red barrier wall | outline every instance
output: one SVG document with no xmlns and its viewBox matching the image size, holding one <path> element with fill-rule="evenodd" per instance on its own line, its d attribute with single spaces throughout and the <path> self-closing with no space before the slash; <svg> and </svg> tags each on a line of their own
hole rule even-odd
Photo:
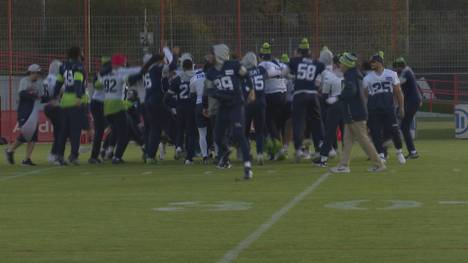
<svg viewBox="0 0 468 263">
<path fill-rule="evenodd" d="M 19 128 L 16 121 L 16 111 L 8 112 L 10 111 L 3 111 L 1 118 L 1 135 L 9 140 L 9 141 L 14 140 L 19 133 Z M 46 118 L 45 114 L 41 110 L 40 117 L 38 135 L 40 142 L 49 142 L 53 141 L 53 127 L 50 121 Z"/>
</svg>

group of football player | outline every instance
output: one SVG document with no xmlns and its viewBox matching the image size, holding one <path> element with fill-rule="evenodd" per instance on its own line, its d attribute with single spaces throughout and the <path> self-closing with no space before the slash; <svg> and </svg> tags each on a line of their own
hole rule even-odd
<svg viewBox="0 0 468 263">
<path fill-rule="evenodd" d="M 181 53 L 179 48 L 166 48 L 159 54 L 146 54 L 140 67 L 129 67 L 126 55 L 118 54 L 101 58 L 101 66 L 92 81 L 92 88 L 86 89 L 90 80 L 84 69 L 82 51 L 78 46 L 68 49 L 66 62 L 53 61 L 43 85 L 33 85 L 20 89 L 19 126 L 24 125 L 32 113 L 36 100 L 44 104 L 44 111 L 54 128 L 54 139 L 48 160 L 57 165 L 78 165 L 82 132 L 93 139 L 89 164 L 99 164 L 106 160 L 116 164 L 122 164 L 125 151 L 131 139 L 141 148 L 144 164 L 155 164 L 165 158 L 166 146 L 175 145 L 175 160 L 182 160 L 185 165 L 193 165 L 195 157 L 200 157 L 203 164 L 213 163 L 223 169 L 230 168 L 231 150 L 237 148 L 238 157 L 244 164 L 244 179 L 253 178 L 250 140 L 255 141 L 257 165 L 263 165 L 266 159 L 279 161 L 288 157 L 289 142 L 293 141 L 295 162 L 310 158 L 316 166 L 327 167 L 327 160 L 337 155 L 340 136 L 343 146 L 342 160 L 331 172 L 348 173 L 352 142 L 357 139 L 374 165 L 368 171 L 377 172 L 386 169 L 387 149 L 392 141 L 396 151 L 396 158 L 401 165 L 408 159 L 418 158 L 410 129 L 415 115 L 422 101 L 414 74 L 402 57 L 393 61 L 393 70 L 386 69 L 382 51 L 359 65 L 356 54 L 349 52 L 334 55 L 326 46 L 322 49 L 318 58 L 312 57 L 308 40 L 304 37 L 290 59 L 287 53 L 274 57 L 270 43 L 264 43 L 258 53 L 249 52 L 242 56 L 233 54 L 225 44 L 214 45 L 198 67 L 190 53 Z M 29 145 L 37 140 L 37 128 L 31 136 L 20 135 L 5 151 L 8 162 L 14 164 L 13 154 L 17 147 L 26 141 Z M 28 77 L 35 76 L 41 69 L 31 64 Z M 71 145 L 70 155 L 64 159 L 66 141 Z M 402 134 L 408 149 L 408 156 L 403 155 Z M 22 164 L 35 165 L 28 154 Z M 138 92 L 136 86 L 144 85 L 144 92 Z"/>
</svg>

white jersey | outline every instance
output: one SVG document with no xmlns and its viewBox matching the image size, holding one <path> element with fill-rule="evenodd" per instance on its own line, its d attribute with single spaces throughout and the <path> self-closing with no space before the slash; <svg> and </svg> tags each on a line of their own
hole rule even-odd
<svg viewBox="0 0 468 263">
<path fill-rule="evenodd" d="M 121 68 L 114 70 L 109 74 L 102 77 L 100 77 L 100 81 L 103 85 L 105 94 L 104 100 L 122 100 L 126 99 L 126 92 L 127 88 L 126 81 L 128 76 L 138 73 L 141 69 L 140 67 L 135 67 L 133 68 Z"/>
<path fill-rule="evenodd" d="M 98 101 L 103 102 L 105 98 L 105 90 L 103 89 L 98 89 L 94 88 L 92 98 L 92 100 L 94 100 Z"/>
<path fill-rule="evenodd" d="M 327 68 L 326 70 L 322 72 L 321 89 L 322 94 L 326 94 L 330 97 L 335 97 L 341 94 L 342 88 L 342 78 L 339 78 L 331 69 Z"/>
<path fill-rule="evenodd" d="M 385 93 L 393 93 L 393 89 L 396 85 L 401 84 L 399 78 L 396 72 L 388 69 L 384 69 L 384 71 L 379 75 L 374 71 L 372 71 L 364 77 L 363 84 L 363 88 L 367 89 L 369 93 L 369 96 Z"/>
<path fill-rule="evenodd" d="M 282 71 L 287 66 L 281 63 L 277 63 L 270 61 L 264 61 L 259 64 L 259 66 L 264 68 L 267 72 L 268 77 L 265 81 L 265 88 L 264 90 L 265 94 L 271 94 L 281 92 L 286 92 L 287 90 L 286 84 L 283 77 L 282 76 Z"/>
<path fill-rule="evenodd" d="M 54 94 L 54 90 L 57 80 L 56 74 L 49 74 L 43 82 L 43 94 L 48 97 L 51 98 Z"/>
<path fill-rule="evenodd" d="M 196 104 L 202 104 L 203 100 L 204 92 L 204 85 L 206 78 L 205 73 L 202 71 L 197 71 L 190 81 L 190 92 L 192 93 L 196 93 Z"/>
<path fill-rule="evenodd" d="M 395 102 L 393 94 L 394 87 L 400 84 L 400 81 L 398 77 L 396 72 L 391 70 L 385 69 L 379 76 L 375 71 L 370 72 L 363 80 L 363 88 L 368 91 L 368 99 L 367 104 L 369 112 L 376 110 L 394 110 Z"/>
</svg>

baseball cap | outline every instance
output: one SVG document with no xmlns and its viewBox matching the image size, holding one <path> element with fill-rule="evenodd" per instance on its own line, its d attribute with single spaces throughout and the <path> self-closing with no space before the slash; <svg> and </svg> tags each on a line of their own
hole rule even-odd
<svg viewBox="0 0 468 263">
<path fill-rule="evenodd" d="M 28 72 L 32 73 L 36 73 L 41 72 L 41 67 L 37 64 L 31 64 L 28 68 Z"/>
</svg>

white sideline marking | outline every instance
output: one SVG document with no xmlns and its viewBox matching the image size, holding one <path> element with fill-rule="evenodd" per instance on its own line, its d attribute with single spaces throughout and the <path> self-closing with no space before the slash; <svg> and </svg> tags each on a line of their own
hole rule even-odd
<svg viewBox="0 0 468 263">
<path fill-rule="evenodd" d="M 20 173 L 15 174 L 11 176 L 5 177 L 0 178 L 0 182 L 7 181 L 9 180 L 18 178 L 30 175 L 38 174 L 38 173 L 46 171 L 57 168 L 58 167 L 49 167 L 49 168 L 33 170 L 31 171 Z"/>
<path fill-rule="evenodd" d="M 438 203 L 441 205 L 468 205 L 468 201 L 439 201 Z"/>
<path fill-rule="evenodd" d="M 260 238 L 261 235 L 271 228 L 274 224 L 278 222 L 280 218 L 287 214 L 290 210 L 307 196 L 315 191 L 318 187 L 322 183 L 332 174 L 328 172 L 319 177 L 315 182 L 293 198 L 290 202 L 278 210 L 266 221 L 261 225 L 252 233 L 248 237 L 242 241 L 235 247 L 226 253 L 223 258 L 218 261 L 218 263 L 229 263 L 236 259 L 239 255 L 253 243 Z"/>
</svg>

